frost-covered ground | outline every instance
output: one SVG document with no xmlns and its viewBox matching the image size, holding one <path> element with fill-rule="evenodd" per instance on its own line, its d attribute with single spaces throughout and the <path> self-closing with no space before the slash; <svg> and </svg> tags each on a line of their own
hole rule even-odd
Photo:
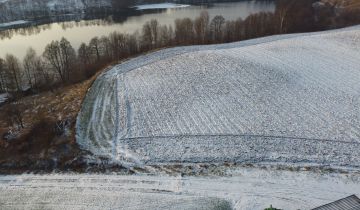
<svg viewBox="0 0 360 210">
<path fill-rule="evenodd" d="M 181 8 L 191 6 L 189 5 L 182 4 L 168 3 L 161 3 L 157 4 L 150 4 L 138 5 L 134 7 L 138 10 L 142 10 L 159 9 L 166 9 L 177 8 Z"/>
<path fill-rule="evenodd" d="M 346 29 L 317 33 L 276 36 L 229 44 L 220 45 L 173 48 L 133 59 L 117 66 L 99 77 L 89 91 L 78 119 L 77 130 L 77 140 L 81 146 L 97 155 L 109 157 L 136 165 L 147 164 L 197 162 L 273 162 L 294 165 L 300 163 L 359 168 L 360 162 L 360 26 Z"/>
<path fill-rule="evenodd" d="M 182 209 L 217 209 L 262 210 L 271 204 L 275 207 L 288 210 L 303 209 L 310 209 L 353 194 L 359 195 L 360 191 L 359 176 L 339 174 L 325 174 L 321 175 L 310 172 L 271 171 L 259 169 L 242 169 L 228 171 L 226 176 L 187 177 L 159 175 L 155 176 L 139 175 L 128 176 L 118 175 L 73 175 L 69 174 L 63 175 L 56 174 L 52 175 L 36 175 L 0 176 L 0 209 L 7 209 Z"/>
</svg>

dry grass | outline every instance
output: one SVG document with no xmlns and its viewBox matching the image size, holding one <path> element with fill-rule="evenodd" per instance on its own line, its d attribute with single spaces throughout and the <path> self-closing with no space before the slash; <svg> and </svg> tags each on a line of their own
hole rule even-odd
<svg viewBox="0 0 360 210">
<path fill-rule="evenodd" d="M 77 115 L 81 108 L 82 102 L 89 88 L 100 73 L 105 72 L 105 68 L 89 79 L 80 83 L 71 85 L 35 95 L 21 98 L 18 102 L 23 108 L 22 112 L 23 114 L 24 128 L 19 131 L 15 139 L 7 140 L 3 138 L 4 134 L 10 130 L 16 130 L 15 126 L 8 122 L 8 113 L 5 111 L 13 104 L 7 104 L 0 107 L 0 174 L 22 173 L 26 171 L 49 171 L 58 170 L 67 171 L 65 170 L 78 171 L 87 170 L 88 166 L 84 162 L 83 156 L 88 152 L 80 150 L 75 140 L 75 124 Z M 67 128 L 58 133 L 56 124 L 59 120 L 68 122 Z"/>
<path fill-rule="evenodd" d="M 28 135 L 35 125 L 43 121 L 55 122 L 61 120 L 68 120 L 75 121 L 77 115 L 81 107 L 81 104 L 86 94 L 88 89 L 96 78 L 103 70 L 98 73 L 89 79 L 80 83 L 58 88 L 52 91 L 45 92 L 35 95 L 25 97 L 20 99 L 18 102 L 24 106 L 23 117 L 25 128 L 20 130 L 18 138 Z M 7 104 L 0 107 L 0 137 L 10 130 L 16 130 L 15 126 L 8 122 L 8 118 L 6 110 L 12 104 Z M 0 140 L 0 148 L 6 146 L 7 142 Z M 74 137 L 71 141 L 75 141 Z"/>
</svg>

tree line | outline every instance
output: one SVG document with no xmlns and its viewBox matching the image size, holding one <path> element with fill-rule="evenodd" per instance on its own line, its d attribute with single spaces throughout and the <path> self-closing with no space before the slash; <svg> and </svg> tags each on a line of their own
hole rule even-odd
<svg viewBox="0 0 360 210">
<path fill-rule="evenodd" d="M 141 30 L 131 34 L 114 32 L 106 36 L 92 38 L 88 43 L 82 43 L 76 51 L 67 39 L 63 38 L 58 41 L 53 41 L 47 45 L 42 55 L 37 55 L 32 48 L 28 49 L 25 57 L 21 61 L 13 55 L 8 54 L 4 58 L 0 58 L 0 92 L 21 92 L 25 89 L 38 91 L 51 89 L 59 85 L 65 85 L 78 82 L 90 77 L 105 66 L 120 60 L 157 49 L 176 46 L 211 44 L 239 41 L 253 38 L 277 34 L 314 31 L 326 29 L 334 27 L 334 20 L 328 21 L 329 14 L 325 12 L 319 12 L 313 8 L 314 0 L 277 0 L 275 12 L 261 12 L 252 14 L 245 19 L 227 20 L 219 14 L 211 19 L 205 10 L 195 19 L 186 18 L 176 19 L 173 25 L 162 25 L 155 19 L 149 21 L 144 24 Z M 337 23 L 336 27 L 348 25 L 347 21 L 342 24 Z M 352 20 L 352 23 L 360 23 L 360 20 Z"/>
</svg>

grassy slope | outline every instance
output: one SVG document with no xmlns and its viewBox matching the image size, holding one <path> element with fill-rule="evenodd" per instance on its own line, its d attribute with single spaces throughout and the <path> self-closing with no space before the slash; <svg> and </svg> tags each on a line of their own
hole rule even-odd
<svg viewBox="0 0 360 210">
<path fill-rule="evenodd" d="M 22 98 L 19 102 L 25 106 L 24 115 L 23 113 L 25 128 L 20 131 L 16 139 L 7 141 L 2 138 L 5 133 L 10 130 L 16 130 L 8 121 L 6 109 L 11 105 L 8 104 L 0 107 L 0 172 L 10 172 L 13 170 L 22 170 L 31 167 L 36 167 L 41 170 L 55 164 L 64 166 L 65 162 L 78 157 L 81 152 L 78 148 L 75 142 L 75 123 L 77 114 L 80 110 L 83 99 L 88 89 L 100 72 L 98 74 L 83 82 L 56 89 L 52 92 L 45 92 L 35 95 Z M 61 120 L 65 120 L 69 121 L 71 130 L 65 135 L 57 135 L 54 133 L 55 123 Z"/>
</svg>

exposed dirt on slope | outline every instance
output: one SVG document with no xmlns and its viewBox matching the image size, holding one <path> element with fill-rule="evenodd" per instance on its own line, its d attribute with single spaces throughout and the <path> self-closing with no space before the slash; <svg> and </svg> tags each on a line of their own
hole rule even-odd
<svg viewBox="0 0 360 210">
<path fill-rule="evenodd" d="M 87 166 L 85 159 L 87 152 L 80 150 L 75 141 L 75 126 L 76 118 L 88 89 L 99 74 L 105 70 L 102 70 L 91 78 L 83 82 L 34 95 L 22 98 L 17 102 L 21 107 L 24 129 L 10 121 L 9 114 L 9 110 L 12 104 L 7 104 L 0 107 L 0 173 L 21 173 L 25 171 L 51 171 L 55 169 L 62 170 L 83 171 Z"/>
</svg>

